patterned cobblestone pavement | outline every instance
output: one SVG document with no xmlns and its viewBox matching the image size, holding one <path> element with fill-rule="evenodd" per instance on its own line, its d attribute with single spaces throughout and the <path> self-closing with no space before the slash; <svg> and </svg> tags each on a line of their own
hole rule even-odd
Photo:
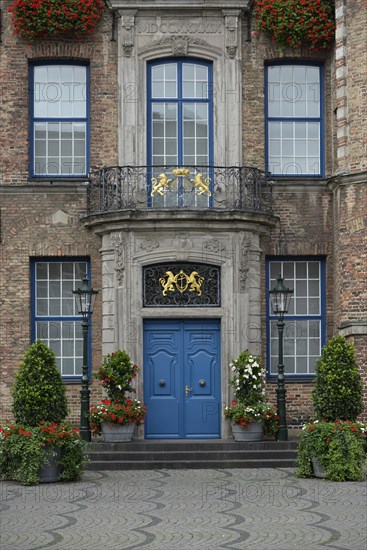
<svg viewBox="0 0 367 550">
<path fill-rule="evenodd" d="M 328 548 L 338 550 L 367 550 L 367 495 L 365 482 L 337 483 L 314 479 L 301 480 L 294 477 L 293 469 L 180 470 L 87 472 L 81 482 L 73 483 L 45 484 L 33 487 L 22 487 L 12 482 L 1 482 L 0 550 L 39 550 L 44 549 L 67 550 L 197 550 L 227 549 L 272 550 L 314 550 Z"/>
</svg>

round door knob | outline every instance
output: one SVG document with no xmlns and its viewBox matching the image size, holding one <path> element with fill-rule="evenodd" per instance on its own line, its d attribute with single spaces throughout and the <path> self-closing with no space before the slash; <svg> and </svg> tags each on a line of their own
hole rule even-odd
<svg viewBox="0 0 367 550">
<path fill-rule="evenodd" d="M 166 385 L 166 381 L 163 379 L 162 378 L 159 382 L 159 386 L 162 387 L 164 387 Z"/>
<path fill-rule="evenodd" d="M 201 379 L 199 382 L 199 385 L 202 387 L 204 387 L 206 384 L 205 380 Z"/>
</svg>

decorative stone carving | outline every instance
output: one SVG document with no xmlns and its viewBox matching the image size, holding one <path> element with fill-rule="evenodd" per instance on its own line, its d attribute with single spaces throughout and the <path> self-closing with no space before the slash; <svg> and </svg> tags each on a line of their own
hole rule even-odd
<svg viewBox="0 0 367 550">
<path fill-rule="evenodd" d="M 247 287 L 247 277 L 249 269 L 249 261 L 251 241 L 251 237 L 245 236 L 242 240 L 241 244 L 240 255 L 240 266 L 239 270 L 240 276 L 239 275 L 240 281 L 240 291 L 242 292 L 246 291 Z"/>
<path fill-rule="evenodd" d="M 51 223 L 53 224 L 66 225 L 71 222 L 70 221 L 70 216 L 62 210 L 58 210 L 58 211 L 51 215 Z"/>
<path fill-rule="evenodd" d="M 187 56 L 188 52 L 189 38 L 184 36 L 176 36 L 178 37 L 173 37 L 172 44 L 172 55 L 175 56 Z"/>
<path fill-rule="evenodd" d="M 228 55 L 231 58 L 236 58 L 237 46 L 227 46 L 226 48 Z"/>
<path fill-rule="evenodd" d="M 226 246 L 222 242 L 217 239 L 214 239 L 207 241 L 204 244 L 205 251 L 216 254 L 221 254 L 226 251 Z"/>
<path fill-rule="evenodd" d="M 124 44 L 123 47 L 123 51 L 124 57 L 131 57 L 133 50 L 133 45 L 131 44 Z"/>
<path fill-rule="evenodd" d="M 126 240 L 122 232 L 116 233 L 111 234 L 111 242 L 114 249 L 115 255 L 115 267 L 116 279 L 119 286 L 123 284 L 125 268 L 125 260 Z"/>
<path fill-rule="evenodd" d="M 188 54 L 190 45 L 198 45 L 207 47 L 210 45 L 204 40 L 200 39 L 182 35 L 177 35 L 163 38 L 159 40 L 152 42 L 151 47 L 162 46 L 167 46 L 172 48 L 172 56 L 187 56 Z"/>
<path fill-rule="evenodd" d="M 173 248 L 179 252 L 184 250 L 189 251 L 187 250 L 191 250 L 194 248 L 194 244 L 192 240 L 186 237 L 182 237 L 176 234 L 174 239 L 173 240 Z"/>
<path fill-rule="evenodd" d="M 124 57 L 131 57 L 133 51 L 134 43 L 134 35 L 135 19 L 135 15 L 136 11 L 126 14 L 121 16 L 122 34 L 122 49 Z"/>
<path fill-rule="evenodd" d="M 228 56 L 232 59 L 236 57 L 238 45 L 238 16 L 232 14 L 230 15 L 225 15 L 226 37 L 226 49 Z"/>
<path fill-rule="evenodd" d="M 140 243 L 139 248 L 148 252 L 150 252 L 155 249 L 159 246 L 159 243 L 158 242 L 151 239 L 147 239 Z"/>
</svg>

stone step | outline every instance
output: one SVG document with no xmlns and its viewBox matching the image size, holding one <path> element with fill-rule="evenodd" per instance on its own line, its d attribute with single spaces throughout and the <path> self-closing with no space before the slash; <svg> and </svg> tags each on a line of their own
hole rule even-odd
<svg viewBox="0 0 367 550">
<path fill-rule="evenodd" d="M 99 460 L 105 461 L 110 460 L 126 460 L 133 459 L 137 461 L 148 461 L 161 460 L 168 456 L 171 461 L 184 460 L 189 460 L 202 461 L 220 459 L 227 460 L 236 459 L 240 460 L 251 459 L 257 459 L 260 455 L 262 459 L 283 458 L 295 456 L 295 451 L 291 450 L 269 450 L 260 451 L 256 450 L 212 450 L 208 451 L 192 450 L 172 451 L 168 452 L 164 450 L 160 451 L 156 450 L 151 452 L 137 451 L 102 451 L 98 450 L 90 452 L 89 456 L 92 461 Z"/>
<path fill-rule="evenodd" d="M 247 468 L 291 468 L 295 467 L 295 459 L 269 459 L 265 460 L 261 459 L 253 460 L 232 460 L 228 461 L 222 460 L 213 460 L 199 461 L 189 460 L 171 461 L 169 459 L 158 461 L 140 461 L 142 462 L 124 460 L 110 461 L 94 461 L 88 464 L 87 470 L 139 470 L 162 469 L 224 469 Z"/>
<path fill-rule="evenodd" d="M 155 450 L 172 452 L 171 451 L 193 450 L 204 451 L 209 450 L 261 450 L 270 449 L 279 450 L 296 449 L 297 445 L 297 440 L 285 441 L 264 440 L 253 442 L 237 442 L 232 439 L 223 440 L 219 439 L 203 440 L 161 440 L 146 440 L 116 443 L 93 442 L 91 445 L 91 451 L 99 450 L 104 451 L 131 451 L 154 452 Z"/>
<path fill-rule="evenodd" d="M 297 441 L 278 442 L 271 440 L 267 441 L 239 443 L 232 440 L 177 440 L 173 441 L 163 440 L 143 440 L 124 443 L 92 443 L 89 453 L 90 461 L 87 468 L 91 470 L 120 470 L 198 468 L 260 468 L 283 467 L 295 467 Z"/>
</svg>

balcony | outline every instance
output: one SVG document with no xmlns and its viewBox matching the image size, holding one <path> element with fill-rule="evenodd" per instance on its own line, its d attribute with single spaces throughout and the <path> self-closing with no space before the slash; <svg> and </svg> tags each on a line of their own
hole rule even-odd
<svg viewBox="0 0 367 550">
<path fill-rule="evenodd" d="M 200 166 L 115 166 L 105 167 L 92 173 L 88 187 L 88 199 L 87 214 L 92 215 L 116 212 L 122 210 L 143 210 L 147 209 L 166 210 L 220 210 L 272 214 L 272 183 L 265 173 L 256 168 L 248 167 Z"/>
</svg>

